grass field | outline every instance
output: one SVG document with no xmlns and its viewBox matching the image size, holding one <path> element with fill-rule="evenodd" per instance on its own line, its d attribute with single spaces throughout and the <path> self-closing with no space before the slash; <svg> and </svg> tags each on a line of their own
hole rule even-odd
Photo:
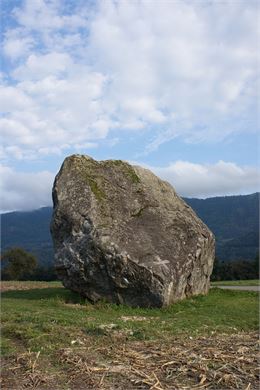
<svg viewBox="0 0 260 390">
<path fill-rule="evenodd" d="M 227 281 L 223 281 L 211 282 L 211 285 L 214 286 L 227 286 L 225 285 L 232 286 L 259 286 L 260 284 L 260 280 L 258 279 L 254 279 L 256 280 L 245 280 Z"/>
<path fill-rule="evenodd" d="M 2 321 L 3 389 L 19 389 L 21 385 L 43 389 L 90 389 L 94 388 L 107 389 L 146 389 L 195 388 L 220 381 L 225 388 L 245 388 L 250 383 L 257 383 L 255 360 L 258 324 L 258 293 L 212 289 L 208 296 L 199 296 L 183 301 L 164 309 L 138 309 L 104 303 L 92 305 L 73 293 L 63 288 L 59 282 L 2 282 Z M 240 366 L 240 372 L 234 373 L 234 364 Z M 239 363 L 233 363 L 239 357 Z M 226 364 L 230 358 L 230 366 Z"/>
</svg>

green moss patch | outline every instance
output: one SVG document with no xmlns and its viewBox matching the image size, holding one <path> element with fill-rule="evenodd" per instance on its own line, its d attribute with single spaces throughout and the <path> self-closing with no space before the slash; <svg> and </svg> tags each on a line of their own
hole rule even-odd
<svg viewBox="0 0 260 390">
<path fill-rule="evenodd" d="M 128 177 L 130 178 L 132 182 L 136 184 L 139 183 L 140 183 L 140 179 L 138 175 L 135 172 L 133 168 L 129 166 L 127 172 Z"/>
<path fill-rule="evenodd" d="M 105 193 L 100 187 L 94 178 L 90 175 L 85 172 L 82 172 L 82 175 L 89 186 L 92 192 L 98 201 L 101 201 L 105 199 L 106 197 Z"/>
</svg>

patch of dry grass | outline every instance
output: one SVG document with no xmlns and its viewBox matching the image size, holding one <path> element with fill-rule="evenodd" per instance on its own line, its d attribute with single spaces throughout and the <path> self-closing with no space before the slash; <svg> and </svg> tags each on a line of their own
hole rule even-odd
<svg viewBox="0 0 260 390">
<path fill-rule="evenodd" d="M 0 286 L 0 290 L 1 292 L 17 290 L 17 291 L 24 290 L 47 288 L 53 287 L 53 288 L 57 287 L 58 288 L 62 287 L 62 283 L 58 281 L 51 282 L 37 281 L 1 281 Z"/>
<path fill-rule="evenodd" d="M 256 332 L 234 334 L 236 335 L 216 334 L 209 337 L 200 337 L 192 338 L 186 337 L 172 338 L 166 342 L 154 341 L 128 341 L 122 337 L 121 343 L 114 333 L 104 339 L 103 346 L 93 344 L 91 337 L 87 337 L 76 342 L 71 348 L 63 348 L 59 350 L 52 357 L 54 365 L 38 352 L 27 352 L 17 356 L 10 357 L 4 362 L 2 390 L 31 388 L 38 389 L 107 389 L 142 389 L 167 390 L 174 389 L 179 390 L 198 389 L 257 389 L 259 382 L 259 366 L 258 355 L 259 349 L 258 336 Z"/>
</svg>

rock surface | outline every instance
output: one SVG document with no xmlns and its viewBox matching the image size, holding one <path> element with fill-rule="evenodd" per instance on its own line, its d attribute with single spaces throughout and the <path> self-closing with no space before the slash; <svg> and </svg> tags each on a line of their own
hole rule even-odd
<svg viewBox="0 0 260 390">
<path fill-rule="evenodd" d="M 65 287 L 77 292 L 94 302 L 104 298 L 111 302 L 143 307 L 162 307 L 189 296 L 208 293 L 209 281 L 213 265 L 215 243 L 214 236 L 188 205 L 178 196 L 170 184 L 161 180 L 147 169 L 131 165 L 120 160 L 96 161 L 87 156 L 72 155 L 65 160 L 54 182 L 53 193 L 54 208 L 51 229 L 54 244 L 56 270 Z"/>
</svg>

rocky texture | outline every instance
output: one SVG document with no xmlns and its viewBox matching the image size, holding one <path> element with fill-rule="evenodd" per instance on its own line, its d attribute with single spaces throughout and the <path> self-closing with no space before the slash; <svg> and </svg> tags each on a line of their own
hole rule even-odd
<svg viewBox="0 0 260 390">
<path fill-rule="evenodd" d="M 51 229 L 55 251 L 56 270 L 65 287 L 77 292 L 94 302 L 100 299 L 105 299 L 112 302 L 144 307 L 162 307 L 189 296 L 207 293 L 214 259 L 214 236 L 187 204 L 179 198 L 170 184 L 161 180 L 148 170 L 119 160 L 111 160 L 98 162 L 87 156 L 74 155 L 66 158 L 55 180 L 53 191 L 54 208 Z"/>
</svg>

